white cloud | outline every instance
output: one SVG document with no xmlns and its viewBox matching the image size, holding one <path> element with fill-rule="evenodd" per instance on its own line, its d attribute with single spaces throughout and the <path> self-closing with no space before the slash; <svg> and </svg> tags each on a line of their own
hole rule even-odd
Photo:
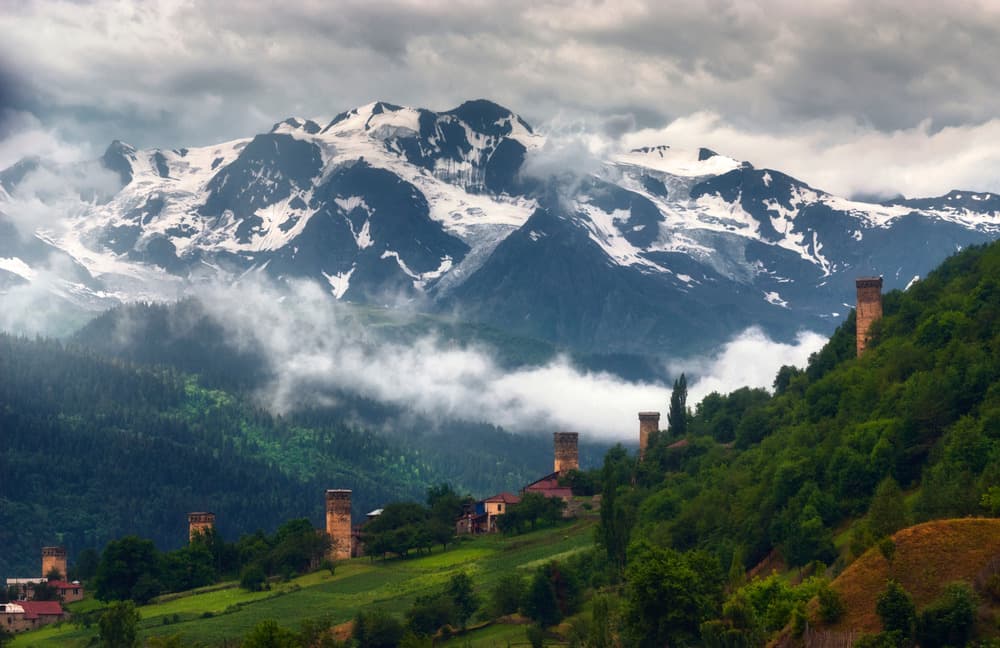
<svg viewBox="0 0 1000 648">
<path fill-rule="evenodd" d="M 14 283 L 0 289 L 0 331 L 26 335 L 64 336 L 70 334 L 85 323 L 92 314 L 74 305 L 73 289 L 77 286 L 66 278 L 76 273 L 70 261 L 62 255 L 51 254 L 45 258 L 23 267 L 30 268 L 30 281 Z"/>
<path fill-rule="evenodd" d="M 98 161 L 61 165 L 44 164 L 28 172 L 21 180 L 2 204 L 3 212 L 24 237 L 30 237 L 40 230 L 51 234 L 59 234 L 74 218 L 83 214 L 92 207 L 93 202 L 103 196 L 111 196 L 120 189 L 120 179 L 115 173 L 104 168 Z"/>
<path fill-rule="evenodd" d="M 745 331 L 723 346 L 719 353 L 713 356 L 671 363 L 671 371 L 676 374 L 686 372 L 688 376 L 695 375 L 694 380 L 689 380 L 688 399 L 690 404 L 696 403 L 712 392 L 727 394 L 743 386 L 771 389 L 775 376 L 782 365 L 805 367 L 810 354 L 819 351 L 828 339 L 814 332 L 801 332 L 793 343 L 784 343 L 771 340 L 760 329 L 752 328 Z"/>
<path fill-rule="evenodd" d="M 261 399 L 273 410 L 284 411 L 331 397 L 333 391 L 346 390 L 376 400 L 395 404 L 434 418 L 468 418 L 487 421 L 518 432 L 557 429 L 575 430 L 593 438 L 633 441 L 637 435 L 637 411 L 666 408 L 671 390 L 664 384 L 633 383 L 609 374 L 580 371 L 562 357 L 543 366 L 506 370 L 499 365 L 488 348 L 457 348 L 431 336 L 407 345 L 380 339 L 373 329 L 363 327 L 312 282 L 291 283 L 288 293 L 264 283 L 252 282 L 233 287 L 207 287 L 200 297 L 211 315 L 221 322 L 238 345 L 264 351 L 276 378 L 260 392 Z M 699 376 L 690 385 L 691 404 L 712 390 L 728 392 L 744 385 L 768 387 L 781 364 L 801 364 L 824 340 L 816 334 L 804 334 L 793 344 L 774 343 L 758 331 L 748 331 L 724 347 L 718 356 L 676 363 L 675 371 Z"/>
<path fill-rule="evenodd" d="M 28 112 L 7 110 L 0 113 L 0 121 L 3 125 L 0 140 L 0 170 L 7 168 L 24 158 L 33 156 L 43 158 L 54 163 L 63 164 L 80 161 L 90 154 L 88 148 L 69 143 L 55 130 L 46 126 L 33 114 Z"/>
</svg>

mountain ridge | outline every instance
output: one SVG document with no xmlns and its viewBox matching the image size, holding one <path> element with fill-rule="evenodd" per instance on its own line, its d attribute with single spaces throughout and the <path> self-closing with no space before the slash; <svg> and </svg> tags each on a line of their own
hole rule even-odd
<svg viewBox="0 0 1000 648">
<path fill-rule="evenodd" d="M 595 171 L 576 175 L 558 163 L 552 176 L 539 161 L 559 150 L 558 137 L 542 134 L 509 109 L 480 98 L 440 112 L 377 101 L 340 113 L 328 122 L 294 117 L 276 122 L 269 132 L 204 147 L 141 150 L 116 140 L 101 157 L 101 164 L 123 184 L 112 196 L 96 196 L 59 229 L 35 233 L 85 267 L 92 283 L 78 289 L 83 306 L 144 299 L 173 300 L 203 281 L 231 282 L 248 272 L 261 272 L 278 281 L 301 277 L 322 283 L 334 299 L 373 304 L 411 302 L 433 312 L 447 312 L 584 351 L 692 353 L 709 349 L 755 323 L 777 338 L 789 339 L 802 328 L 829 332 L 852 297 L 854 275 L 882 274 L 889 288 L 904 286 L 955 250 L 1000 236 L 1000 197 L 990 193 L 953 191 L 944 196 L 866 203 L 833 196 L 778 170 L 758 168 L 704 148 L 687 151 L 664 145 L 623 150 L 598 161 Z M 1 171 L 0 212 L 19 210 L 23 180 L 43 161 Z M 6 252 L 0 273 L 10 281 L 32 281 L 16 248 Z M 633 329 L 635 314 L 649 311 L 649 324 Z M 567 298 L 552 297 L 568 284 L 576 287 Z M 573 244 L 551 246 L 545 235 Z M 730 314 L 714 322 L 712 313 Z M 577 268 L 576 278 L 562 271 Z"/>
</svg>

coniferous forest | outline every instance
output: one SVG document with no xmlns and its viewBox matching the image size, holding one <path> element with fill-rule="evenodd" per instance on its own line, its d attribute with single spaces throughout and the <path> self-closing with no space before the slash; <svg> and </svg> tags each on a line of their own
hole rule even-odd
<svg viewBox="0 0 1000 648">
<path fill-rule="evenodd" d="M 394 499 L 422 499 L 427 485 L 446 481 L 481 496 L 532 480 L 549 469 L 549 442 L 539 437 L 515 436 L 487 424 L 410 422 L 415 427 L 382 435 L 343 421 L 340 411 L 308 410 L 281 418 L 258 407 L 250 395 L 233 386 L 227 390 L 204 387 L 209 381 L 164 365 L 143 365 L 104 356 L 76 344 L 0 335 L 0 422 L 5 448 L 0 455 L 0 535 L 6 550 L 0 554 L 0 575 L 36 574 L 40 547 L 47 544 L 65 544 L 72 556 L 86 548 L 100 549 L 110 540 L 133 532 L 154 539 L 161 548 L 177 547 L 186 542 L 188 511 L 209 510 L 216 512 L 220 531 L 229 538 L 258 529 L 272 531 L 289 518 L 308 517 L 319 526 L 323 516 L 323 491 L 328 488 L 351 488 L 356 518 Z M 378 404 L 357 400 L 352 405 L 373 417 L 386 416 Z"/>
</svg>

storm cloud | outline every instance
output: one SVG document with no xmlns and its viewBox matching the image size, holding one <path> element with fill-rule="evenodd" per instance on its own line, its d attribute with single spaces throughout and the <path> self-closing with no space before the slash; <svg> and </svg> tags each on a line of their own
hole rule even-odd
<svg viewBox="0 0 1000 648">
<path fill-rule="evenodd" d="M 838 192 L 925 194 L 943 187 L 933 168 L 959 169 L 948 174 L 949 188 L 998 189 L 998 164 L 993 157 L 974 164 L 934 138 L 947 129 L 950 141 L 972 145 L 995 133 L 1000 104 L 1000 7 L 994 3 L 904 1 L 869 3 L 836 0 L 821 3 L 724 1 L 665 3 L 650 0 L 430 1 L 253 3 L 150 0 L 142 3 L 94 2 L 25 2 L 6 7 L 0 18 L 0 59 L 13 109 L 34 113 L 44 127 L 98 151 L 115 137 L 143 147 L 193 146 L 250 135 L 289 115 L 323 117 L 375 99 L 445 110 L 468 98 L 487 97 L 510 107 L 537 125 L 583 115 L 615 139 L 631 127 L 651 137 L 677 132 L 697 115 L 711 115 L 718 126 L 704 145 L 757 164 L 779 167 L 819 187 Z M 878 146 L 880 165 L 891 169 L 884 179 L 867 167 L 868 182 L 852 177 L 851 162 L 826 150 L 867 150 Z M 809 139 L 817 132 L 832 133 L 837 141 Z M 738 143 L 728 148 L 720 130 Z"/>
</svg>

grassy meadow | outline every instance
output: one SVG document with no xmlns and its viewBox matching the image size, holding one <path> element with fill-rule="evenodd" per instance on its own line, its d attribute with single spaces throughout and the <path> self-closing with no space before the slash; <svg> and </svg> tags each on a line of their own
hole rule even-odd
<svg viewBox="0 0 1000 648">
<path fill-rule="evenodd" d="M 384 608 L 401 617 L 418 596 L 438 591 L 455 573 L 466 572 L 475 580 L 477 592 L 484 600 L 494 582 L 514 569 L 526 573 L 552 559 L 565 558 L 592 546 L 595 521 L 584 519 L 514 537 L 489 536 L 473 538 L 449 548 L 406 559 L 373 560 L 363 557 L 338 564 L 334 574 L 322 570 L 285 582 L 272 584 L 270 591 L 250 592 L 238 588 L 235 583 L 168 595 L 141 608 L 140 638 L 179 635 L 184 645 L 238 645 L 238 640 L 262 619 L 275 619 L 280 625 L 296 630 L 304 620 L 327 618 L 337 625 L 351 620 L 359 610 L 372 606 Z M 11 645 L 16 648 L 58 646 L 85 646 L 96 636 L 97 628 L 69 621 L 17 636 Z M 486 626 L 446 645 L 490 646 L 524 642 L 524 626 Z M 76 612 L 97 611 L 101 607 L 89 598 L 69 607 Z"/>
</svg>

